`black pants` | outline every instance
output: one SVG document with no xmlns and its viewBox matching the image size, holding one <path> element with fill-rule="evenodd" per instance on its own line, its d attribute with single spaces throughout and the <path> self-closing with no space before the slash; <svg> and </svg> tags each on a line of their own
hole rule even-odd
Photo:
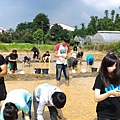
<svg viewBox="0 0 120 120">
<path fill-rule="evenodd" d="M 57 119 L 58 113 L 58 112 L 54 106 L 48 106 L 49 112 L 50 112 L 50 116 L 51 120 L 59 120 Z M 34 95 L 34 92 L 33 94 L 33 100 L 34 114 L 34 120 L 37 120 L 37 110 L 39 103 L 36 99 Z"/>
<path fill-rule="evenodd" d="M 99 120 L 120 120 L 120 119 L 112 119 L 106 118 L 102 116 L 100 116 L 96 119 Z"/>
</svg>

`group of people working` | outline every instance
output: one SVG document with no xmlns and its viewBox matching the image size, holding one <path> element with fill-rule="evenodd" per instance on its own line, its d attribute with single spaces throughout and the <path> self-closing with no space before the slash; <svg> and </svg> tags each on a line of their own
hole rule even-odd
<svg viewBox="0 0 120 120">
<path fill-rule="evenodd" d="M 8 73 L 12 73 L 10 74 L 15 73 L 15 70 L 17 70 L 17 66 L 18 56 L 17 50 L 13 49 L 15 50 L 12 50 L 12 53 L 11 53 L 5 57 L 6 64 L 8 65 L 10 72 Z M 34 47 L 29 51 L 33 51 L 33 60 L 35 63 L 35 59 L 41 60 L 40 59 L 40 54 L 39 50 L 35 47 Z M 24 68 L 26 62 L 30 67 L 31 65 L 31 57 L 29 55 L 25 55 L 22 60 L 22 68 Z M 43 54 L 42 59 L 41 63 L 42 62 L 46 62 L 44 63 L 49 62 L 50 58 L 50 54 L 49 51 L 47 51 Z"/>
<path fill-rule="evenodd" d="M 24 89 L 16 89 L 12 90 L 8 93 L 6 98 L 5 99 L 1 108 L 0 120 L 17 120 L 18 118 L 19 111 L 22 111 L 22 120 L 30 120 L 33 116 L 33 119 L 36 120 L 44 120 L 44 118 L 43 114 L 45 106 L 49 106 L 48 107 L 50 114 L 50 116 L 51 120 L 57 120 L 57 118 L 62 119 L 60 120 L 65 120 L 65 118 L 63 115 L 61 108 L 63 108 L 66 102 L 66 95 L 58 88 L 57 87 L 47 83 L 43 84 L 42 84 L 35 88 L 35 89 L 33 92 L 33 98 L 30 92 Z M 34 115 L 34 116 L 31 115 L 31 109 L 32 103 L 33 101 Z"/>
<path fill-rule="evenodd" d="M 40 61 L 41 56 L 40 55 L 39 49 L 35 47 L 34 47 L 30 50 L 33 51 L 34 55 L 33 53 L 33 57 L 34 63 L 36 58 Z M 50 54 L 48 50 L 42 55 L 42 59 L 41 62 L 49 62 L 50 60 Z"/>
<path fill-rule="evenodd" d="M 2 100 L 4 100 L 4 101 L 1 108 L 1 105 L 1 103 L 0 105 L 1 109 L 0 112 L 0 120 L 17 120 L 18 118 L 18 113 L 21 109 L 22 113 L 22 119 L 29 120 L 31 119 L 31 107 L 32 101 L 33 99 L 34 112 L 34 120 L 43 120 L 43 112 L 46 105 L 48 106 L 50 113 L 51 120 L 57 120 L 57 116 L 58 117 L 62 120 L 64 120 L 63 114 L 61 110 L 61 108 L 63 108 L 66 102 L 66 96 L 60 89 L 55 86 L 46 83 L 38 86 L 33 92 L 33 97 L 32 99 L 32 95 L 27 90 L 20 88 L 22 89 L 17 89 L 13 90 L 8 93 L 7 92 L 4 80 L 4 75 L 8 74 L 7 73 L 7 66 L 6 61 L 2 55 L 0 54 L 0 104 Z"/>
<path fill-rule="evenodd" d="M 98 74 L 95 80 L 95 82 L 93 86 L 94 94 L 94 99 L 96 103 L 97 101 L 96 113 L 97 111 L 97 120 L 120 120 L 120 61 L 117 55 L 113 52 L 108 52 L 104 57 L 101 63 L 100 68 L 98 72 Z M 70 52 L 70 48 L 68 43 L 69 41 L 65 39 L 63 39 L 62 43 L 55 46 L 55 56 L 57 57 L 56 66 L 56 78 L 58 87 L 60 84 L 60 79 L 62 70 L 65 77 L 67 86 L 69 83 L 69 78 L 68 71 L 66 63 L 66 59 L 68 58 L 67 54 Z M 94 63 L 94 58 L 92 54 L 88 54 L 86 58 L 86 61 L 87 65 L 93 65 Z"/>
<path fill-rule="evenodd" d="M 66 95 L 60 89 L 55 86 L 46 83 L 38 86 L 33 92 L 33 98 L 32 98 L 30 93 L 28 91 L 21 89 L 13 90 L 9 93 L 7 94 L 4 81 L 4 76 L 7 72 L 7 68 L 6 63 L 3 56 L 1 54 L 0 57 L 0 101 L 5 100 L 2 106 L 1 111 L 1 117 L 5 120 L 16 120 L 18 117 L 18 110 L 22 110 L 23 114 L 23 118 L 25 117 L 26 120 L 30 120 L 31 116 L 31 104 L 33 99 L 34 112 L 34 119 L 37 120 L 44 120 L 43 116 L 43 112 L 46 105 L 47 105 L 50 112 L 50 116 L 51 120 L 57 120 L 57 117 L 62 120 L 66 120 L 65 119 L 61 110 L 64 106 L 66 102 Z M 108 52 L 104 57 L 102 61 L 99 69 L 98 74 L 95 79 L 95 81 L 93 85 L 94 95 L 94 99 L 97 104 L 96 110 L 97 114 L 97 120 L 120 120 L 120 68 L 120 61 L 117 55 L 113 52 Z M 57 58 L 56 63 L 56 78 L 57 86 L 60 86 L 60 82 L 62 70 L 65 77 L 66 82 L 65 83 L 68 87 L 69 83 L 69 78 L 68 69 L 66 61 L 68 57 L 68 53 L 70 52 L 70 47 L 68 43 L 70 41 L 67 39 L 63 39 L 63 41 L 55 46 L 55 51 L 54 56 Z M 86 63 L 92 65 L 94 61 L 92 60 L 91 60 Z M 86 58 L 90 58 L 91 55 L 90 55 Z"/>
</svg>

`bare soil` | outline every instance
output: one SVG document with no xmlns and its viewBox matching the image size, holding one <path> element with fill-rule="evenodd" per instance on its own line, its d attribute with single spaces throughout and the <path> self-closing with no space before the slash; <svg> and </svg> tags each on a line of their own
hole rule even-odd
<svg viewBox="0 0 120 120">
<path fill-rule="evenodd" d="M 70 85 L 68 86 L 65 85 L 65 81 L 64 76 L 62 76 L 61 81 L 60 89 L 65 93 L 67 97 L 67 101 L 65 106 L 63 109 L 63 113 L 67 120 L 96 120 L 96 104 L 94 101 L 94 92 L 92 89 L 96 75 L 97 74 L 93 75 L 92 73 L 82 73 L 82 69 L 86 69 L 86 61 L 85 63 L 86 54 L 90 53 L 91 52 L 84 52 L 83 60 L 82 65 L 79 66 L 77 70 L 74 74 L 70 72 Z M 13 89 L 22 88 L 26 89 L 27 90 L 32 94 L 34 89 L 40 84 L 46 83 L 50 83 L 51 84 L 56 85 L 55 74 L 55 62 L 50 63 L 50 67 L 49 65 L 45 65 L 50 68 L 49 74 L 45 75 L 40 74 L 38 75 L 34 74 L 34 68 L 37 67 L 43 67 L 43 64 L 37 62 L 32 64 L 31 68 L 26 65 L 24 70 L 25 74 L 21 75 L 23 74 L 20 75 L 20 71 L 24 71 L 23 70 L 21 66 L 22 63 L 18 63 L 18 69 L 14 75 L 8 75 L 4 78 L 6 78 L 5 84 L 6 82 L 6 87 L 8 92 Z M 93 54 L 95 58 L 95 64 L 92 66 L 99 68 L 102 59 L 105 54 L 106 53 L 99 52 L 95 52 L 95 51 L 91 53 Z M 49 120 L 49 113 L 47 108 L 46 106 L 44 114 L 45 120 Z M 19 59 L 22 60 L 22 57 L 26 54 L 24 53 L 19 53 Z M 34 114 L 31 116 L 33 116 L 32 120 L 34 120 Z M 34 113 L 33 108 L 32 106 L 32 113 Z M 54 56 L 50 59 L 54 60 Z M 29 54 L 32 58 L 32 54 L 33 53 Z M 82 76 L 79 76 L 83 74 L 84 74 L 82 78 Z M 85 74 L 89 74 L 87 75 L 85 77 Z M 19 119 L 21 119 L 20 116 Z M 2 53 L 5 54 L 7 53 Z"/>
</svg>

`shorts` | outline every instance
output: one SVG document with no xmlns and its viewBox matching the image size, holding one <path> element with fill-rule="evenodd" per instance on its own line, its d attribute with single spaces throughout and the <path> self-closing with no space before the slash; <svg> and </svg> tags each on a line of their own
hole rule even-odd
<svg viewBox="0 0 120 120">
<path fill-rule="evenodd" d="M 38 60 L 39 56 L 38 54 L 33 54 L 33 58 L 35 59 L 36 57 Z"/>
<path fill-rule="evenodd" d="M 9 69 L 12 70 L 16 70 L 16 63 L 9 63 Z"/>
</svg>

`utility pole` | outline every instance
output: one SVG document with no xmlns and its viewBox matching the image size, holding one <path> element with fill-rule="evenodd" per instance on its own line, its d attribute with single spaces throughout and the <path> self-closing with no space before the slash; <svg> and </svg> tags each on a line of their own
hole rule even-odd
<svg viewBox="0 0 120 120">
<path fill-rule="evenodd" d="M 43 43 L 43 21 L 41 21 L 42 27 L 42 45 Z"/>
</svg>

